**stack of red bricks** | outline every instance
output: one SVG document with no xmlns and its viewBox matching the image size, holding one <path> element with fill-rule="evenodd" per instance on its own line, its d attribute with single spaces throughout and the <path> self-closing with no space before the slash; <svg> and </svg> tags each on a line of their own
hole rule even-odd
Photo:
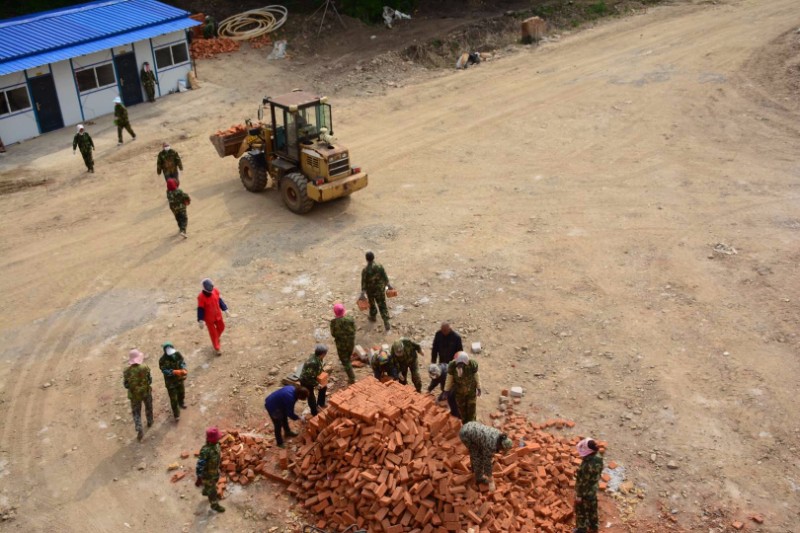
<svg viewBox="0 0 800 533">
<path fill-rule="evenodd" d="M 272 463 L 265 457 L 272 445 L 263 438 L 255 435 L 250 435 L 233 430 L 222 431 L 222 436 L 220 440 L 221 450 L 220 478 L 217 484 L 218 494 L 222 497 L 228 480 L 243 485 L 247 485 L 256 479 L 259 474 L 267 475 Z"/>
<path fill-rule="evenodd" d="M 397 533 L 405 532 L 424 533 L 466 532 L 471 528 L 477 532 L 520 532 L 525 531 L 570 532 L 575 468 L 580 461 L 574 451 L 575 438 L 565 439 L 533 428 L 523 417 L 509 416 L 507 430 L 515 440 L 524 439 L 524 444 L 503 455 L 497 455 L 494 464 L 495 492 L 476 486 L 471 473 L 469 454 L 457 436 L 462 423 L 436 404 L 432 396 L 418 394 L 412 388 L 393 381 L 383 384 L 373 378 L 366 378 L 333 395 L 329 401 L 330 407 L 309 421 L 303 444 L 288 460 L 288 466 L 295 476 L 289 488 L 303 506 L 319 516 L 317 527 L 340 532 L 353 523 L 372 532 Z"/>
</svg>

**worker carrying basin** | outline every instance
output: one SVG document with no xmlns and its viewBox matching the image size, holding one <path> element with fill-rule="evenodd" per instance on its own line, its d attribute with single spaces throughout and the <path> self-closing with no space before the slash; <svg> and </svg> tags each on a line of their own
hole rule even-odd
<svg viewBox="0 0 800 533">
<path fill-rule="evenodd" d="M 281 96 L 264 98 L 258 112 L 258 123 L 247 120 L 246 125 L 218 132 L 209 138 L 221 157 L 234 156 L 239 159 L 239 172 L 242 183 L 249 192 L 261 192 L 269 183 L 279 189 L 285 205 L 294 213 L 307 213 L 316 202 L 325 202 L 348 195 L 367 186 L 368 174 L 359 167 L 351 166 L 348 149 L 334 141 L 331 108 L 326 98 L 304 91 L 296 90 Z M 269 116 L 264 117 L 265 109 Z"/>
</svg>

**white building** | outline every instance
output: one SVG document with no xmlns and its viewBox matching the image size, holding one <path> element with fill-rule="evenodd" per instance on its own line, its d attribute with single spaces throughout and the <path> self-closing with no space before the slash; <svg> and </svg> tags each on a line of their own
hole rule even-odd
<svg viewBox="0 0 800 533">
<path fill-rule="evenodd" d="M 99 0 L 90 3 L 0 21 L 0 138 L 6 146 L 69 125 L 74 125 L 113 111 L 113 98 L 119 95 L 127 107 L 147 100 L 139 75 L 144 63 L 148 62 L 157 79 L 156 98 L 178 90 L 179 80 L 185 80 L 192 67 L 186 34 L 187 29 L 200 23 L 189 18 L 189 13 L 154 0 Z"/>
</svg>

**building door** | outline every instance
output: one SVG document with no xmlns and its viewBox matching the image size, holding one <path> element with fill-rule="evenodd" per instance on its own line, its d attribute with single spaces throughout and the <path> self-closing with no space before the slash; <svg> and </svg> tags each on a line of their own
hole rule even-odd
<svg viewBox="0 0 800 533">
<path fill-rule="evenodd" d="M 143 101 L 142 87 L 140 82 L 139 75 L 134 51 L 124 54 L 115 56 L 114 61 L 116 69 L 121 97 L 125 106 L 129 106 L 137 104 Z"/>
<path fill-rule="evenodd" d="M 47 74 L 28 79 L 28 82 L 41 133 L 49 132 L 63 127 L 64 125 L 61 111 L 52 74 Z"/>
</svg>

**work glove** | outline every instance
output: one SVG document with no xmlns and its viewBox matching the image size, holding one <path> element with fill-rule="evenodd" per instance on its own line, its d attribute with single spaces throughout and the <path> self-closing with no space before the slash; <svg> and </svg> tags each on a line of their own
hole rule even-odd
<svg viewBox="0 0 800 533">
<path fill-rule="evenodd" d="M 227 318 L 230 318 L 230 314 L 228 310 L 225 310 L 224 313 Z"/>
<path fill-rule="evenodd" d="M 203 482 L 202 482 L 201 478 L 197 477 L 195 482 L 195 486 L 198 487 L 202 486 Z"/>
<path fill-rule="evenodd" d="M 198 325 L 199 329 L 203 330 L 202 329 L 204 328 L 204 322 L 202 321 L 198 321 Z"/>
</svg>

